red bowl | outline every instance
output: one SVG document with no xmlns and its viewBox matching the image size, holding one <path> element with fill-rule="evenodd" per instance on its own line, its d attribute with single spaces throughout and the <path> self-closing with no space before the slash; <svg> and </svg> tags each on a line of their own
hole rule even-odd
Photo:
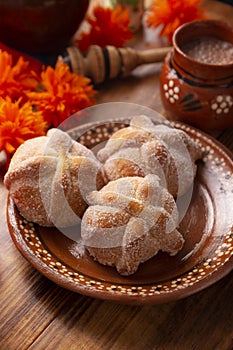
<svg viewBox="0 0 233 350">
<path fill-rule="evenodd" d="M 84 18 L 89 4 L 89 0 L 55 0 L 51 1 L 43 0 L 0 0 L 0 41 L 13 48 L 30 53 L 35 54 L 58 53 L 64 49 Z"/>
</svg>

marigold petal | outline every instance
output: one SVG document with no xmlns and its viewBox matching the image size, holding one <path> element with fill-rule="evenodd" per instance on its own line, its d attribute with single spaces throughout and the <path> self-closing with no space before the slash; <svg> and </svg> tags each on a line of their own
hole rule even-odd
<svg viewBox="0 0 233 350">
<path fill-rule="evenodd" d="M 62 62 L 58 62 L 54 68 L 48 66 L 41 74 L 41 83 L 42 87 L 41 91 L 33 92 L 29 92 L 28 96 L 36 108 L 42 112 L 45 119 L 49 125 L 56 127 L 67 118 L 81 109 L 88 107 L 95 103 L 94 97 L 96 93 L 88 78 L 71 72 L 68 65 Z"/>
<path fill-rule="evenodd" d="M 152 5 L 149 11 L 148 15 L 146 19 L 146 24 L 150 27 L 155 28 L 162 25 L 162 29 L 160 33 L 161 36 L 166 36 L 170 42 L 171 41 L 174 31 L 181 25 L 188 22 L 205 18 L 205 13 L 204 9 L 199 7 L 201 3 L 201 0 L 155 0 Z"/>
<path fill-rule="evenodd" d="M 120 4 L 113 9 L 97 6 L 94 8 L 92 17 L 87 17 L 87 21 L 88 21 L 91 28 L 89 32 L 84 32 L 80 33 L 80 36 L 76 42 L 79 47 L 81 51 L 86 51 L 90 45 L 96 44 L 103 48 L 107 45 L 112 45 L 118 47 L 122 47 L 126 41 L 132 38 L 132 32 L 129 27 L 130 21 L 128 10 L 123 8 Z"/>
<path fill-rule="evenodd" d="M 37 111 L 34 111 L 32 105 L 28 102 L 22 105 L 21 104 L 21 100 L 13 101 L 8 97 L 5 99 L 1 97 L 0 98 L 0 150 L 5 150 L 5 151 L 9 160 L 10 155 L 26 140 L 32 137 L 37 136 L 44 135 L 47 129 L 47 123 L 45 122 L 41 112 Z"/>
<path fill-rule="evenodd" d="M 26 91 L 33 89 L 37 86 L 37 76 L 35 72 L 29 68 L 29 62 L 25 61 L 21 55 L 15 64 L 13 64 L 13 59 L 11 55 L 5 51 L 0 50 L 0 96 L 4 97 L 9 96 L 16 101 L 20 96 L 24 96 Z"/>
</svg>

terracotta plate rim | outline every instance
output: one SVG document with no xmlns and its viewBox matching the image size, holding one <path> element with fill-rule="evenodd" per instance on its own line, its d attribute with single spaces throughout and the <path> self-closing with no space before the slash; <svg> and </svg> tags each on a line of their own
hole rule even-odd
<svg viewBox="0 0 233 350">
<path fill-rule="evenodd" d="M 71 291 L 87 296 L 131 305 L 158 304 L 169 302 L 184 298 L 194 294 L 212 285 L 230 273 L 233 268 L 233 223 L 229 235 L 229 240 L 231 247 L 231 252 L 224 262 L 214 269 L 208 274 L 194 283 L 188 283 L 188 279 L 186 286 L 180 289 L 176 288 L 173 290 L 156 291 L 156 283 L 154 284 L 155 290 L 151 284 L 151 293 L 143 293 L 143 287 L 148 287 L 148 284 L 139 286 L 135 283 L 135 287 L 131 284 L 130 293 L 121 293 L 117 290 L 119 283 L 118 281 L 115 286 L 112 282 L 106 281 L 101 282 L 104 288 L 93 286 L 91 282 L 87 283 L 82 283 L 82 281 L 75 281 L 49 267 L 41 258 L 34 254 L 27 243 L 24 239 L 16 219 L 16 207 L 8 194 L 7 209 L 7 221 L 10 234 L 15 246 L 31 265 L 43 275 L 58 285 Z M 198 138 L 204 140 L 213 145 L 231 164 L 233 171 L 233 165 L 232 154 L 226 147 L 209 135 L 195 128 L 179 122 L 172 122 L 171 125 L 184 130 Z M 96 127 L 104 121 L 84 124 L 77 128 L 78 131 L 83 130 L 88 127 Z M 111 123 L 119 122 L 126 123 L 128 119 L 116 119 L 105 121 Z M 134 295 L 134 289 L 138 291 Z"/>
</svg>

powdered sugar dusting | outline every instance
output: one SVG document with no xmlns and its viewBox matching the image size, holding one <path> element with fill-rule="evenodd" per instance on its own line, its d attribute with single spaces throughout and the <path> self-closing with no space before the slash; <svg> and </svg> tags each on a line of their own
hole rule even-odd
<svg viewBox="0 0 233 350">
<path fill-rule="evenodd" d="M 160 184 L 159 178 L 155 175 L 150 174 L 144 177 L 131 177 L 121 178 L 110 182 L 99 191 L 92 192 L 89 197 L 89 207 L 84 214 L 82 221 L 81 231 L 81 235 L 85 245 L 91 254 L 97 260 L 111 265 L 115 265 L 120 273 L 128 275 L 135 272 L 139 264 L 153 256 L 161 249 L 173 255 L 181 249 L 184 241 L 182 236 L 176 229 L 178 222 L 178 213 L 175 202 L 171 194 L 163 187 Z M 105 252 L 109 258 L 104 257 Z"/>
<path fill-rule="evenodd" d="M 196 173 L 196 168 L 195 161 L 201 157 L 201 149 L 185 132 L 165 125 L 154 125 L 152 121 L 146 116 L 136 116 L 130 121 L 130 126 L 120 130 L 112 136 L 103 149 L 97 155 L 104 163 L 103 167 L 106 178 L 111 181 L 126 176 L 144 176 L 148 174 L 155 174 L 159 176 L 162 182 L 175 197 L 184 194 L 192 184 Z M 135 134 L 137 139 L 135 141 Z"/>
<path fill-rule="evenodd" d="M 13 158 L 4 180 L 4 182 L 22 215 L 27 219 L 43 226 L 49 226 L 64 227 L 78 224 L 83 213 L 87 206 L 85 199 L 86 192 L 99 188 L 103 185 L 103 180 L 100 171 L 100 163 L 95 157 L 92 151 L 75 141 L 66 133 L 58 129 L 51 129 L 46 136 L 39 137 L 26 141 L 23 145 L 19 147 Z M 88 183 L 88 190 L 86 186 Z"/>
</svg>

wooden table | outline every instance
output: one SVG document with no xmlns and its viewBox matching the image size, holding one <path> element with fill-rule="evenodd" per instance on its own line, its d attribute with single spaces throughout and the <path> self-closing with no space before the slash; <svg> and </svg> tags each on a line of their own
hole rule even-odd
<svg viewBox="0 0 233 350">
<path fill-rule="evenodd" d="M 0 204 L 0 349 L 4 350 L 47 349 L 55 350 L 78 349 L 113 349 L 120 350 L 124 349 L 145 350 L 155 349 L 178 350 L 200 349 L 207 350 L 229 350 L 233 348 L 233 276 L 232 272 L 212 286 L 196 294 L 185 299 L 165 304 L 150 306 L 130 306 L 94 299 L 74 293 L 59 287 L 36 271 L 21 255 L 15 247 L 9 235 L 5 216 L 7 192 L 2 182 L 5 170 L 1 163 Z M 98 103 L 115 101 L 132 102 L 150 107 L 158 111 L 162 111 L 158 85 L 161 64 L 154 64 L 138 68 L 128 79 L 108 82 L 99 87 Z M 233 22 L 233 8 L 212 1 L 214 9 L 224 17 L 227 12 L 227 18 Z M 221 135 L 220 140 L 233 151 L 233 130 L 228 130 Z"/>
</svg>

